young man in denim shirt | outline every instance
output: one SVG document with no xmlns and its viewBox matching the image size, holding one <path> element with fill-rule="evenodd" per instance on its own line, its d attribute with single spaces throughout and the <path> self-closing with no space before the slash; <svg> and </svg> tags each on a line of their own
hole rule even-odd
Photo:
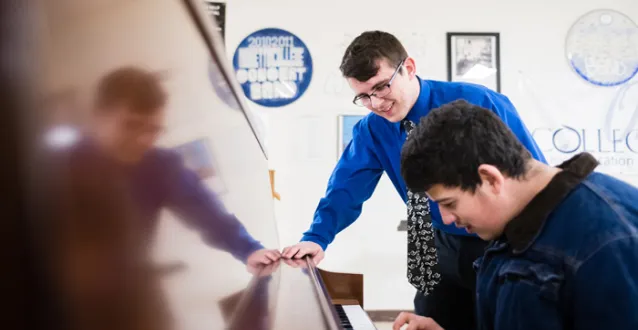
<svg viewBox="0 0 638 330">
<path fill-rule="evenodd" d="M 507 126 L 489 110 L 459 100 L 432 111 L 419 125 L 405 143 L 401 154 L 402 174 L 408 187 L 425 189 L 430 197 L 438 202 L 445 224 L 454 224 L 491 242 L 482 258 L 474 262 L 477 273 L 477 322 L 480 329 L 628 329 L 638 329 L 638 189 L 630 185 L 605 174 L 593 172 L 598 163 L 589 153 L 580 153 L 557 167 L 551 167 L 533 159 Z M 396 319 L 394 330 L 408 323 L 410 329 L 442 329 L 431 319 L 404 312 Z"/>
</svg>

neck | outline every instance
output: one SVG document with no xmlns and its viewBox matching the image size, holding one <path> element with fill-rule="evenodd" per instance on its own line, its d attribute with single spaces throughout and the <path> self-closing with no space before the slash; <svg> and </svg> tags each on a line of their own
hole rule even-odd
<svg viewBox="0 0 638 330">
<path fill-rule="evenodd" d="M 413 98 L 411 101 L 410 109 L 412 109 L 418 100 L 420 96 L 421 90 L 421 84 L 418 77 L 416 75 L 413 80 L 412 78 L 410 85 L 409 83 L 409 87 L 411 94 L 412 96 L 413 94 Z"/>
<path fill-rule="evenodd" d="M 550 182 L 557 173 L 561 171 L 561 169 L 547 165 L 536 160 L 531 160 L 528 164 L 528 170 L 522 179 L 512 181 L 511 189 L 513 189 L 512 204 L 512 208 L 513 212 L 509 218 L 511 220 L 522 212 L 525 208 Z"/>
</svg>

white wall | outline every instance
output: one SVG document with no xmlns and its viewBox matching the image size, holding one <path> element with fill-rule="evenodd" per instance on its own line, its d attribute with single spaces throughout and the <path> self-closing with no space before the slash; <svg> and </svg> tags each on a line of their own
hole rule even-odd
<svg viewBox="0 0 638 330">
<path fill-rule="evenodd" d="M 603 88 L 590 85 L 576 76 L 567 65 L 564 48 L 567 31 L 577 18 L 593 9 L 612 8 L 638 20 L 638 3 L 634 0 L 617 0 L 507 1 L 503 0 L 411 1 L 352 0 L 345 1 L 227 0 L 226 37 L 227 52 L 230 59 L 243 38 L 260 28 L 273 27 L 285 29 L 297 35 L 310 49 L 314 66 L 313 79 L 305 95 L 289 106 L 272 109 L 250 103 L 268 122 L 268 135 L 271 165 L 277 171 L 276 188 L 283 198 L 276 206 L 281 242 L 283 246 L 297 242 L 312 220 L 314 210 L 326 187 L 326 183 L 336 161 L 337 131 L 337 114 L 367 112 L 350 104 L 352 95 L 338 71 L 342 52 L 353 37 L 367 29 L 379 29 L 391 32 L 400 38 L 417 61 L 418 72 L 424 78 L 446 80 L 446 32 L 500 32 L 501 42 L 502 92 L 511 98 L 530 129 L 539 129 L 536 136 L 542 148 L 547 150 L 552 146 L 544 127 L 558 128 L 563 124 L 586 130 L 588 145 L 593 147 L 597 130 L 605 120 L 609 106 L 620 87 Z M 405 207 L 385 175 L 358 221 L 339 235 L 329 249 L 321 266 L 329 270 L 362 273 L 365 277 L 366 309 L 411 309 L 414 291 L 405 279 L 406 232 L 397 232 L 396 227 L 405 214 Z M 638 103 L 638 88 L 634 87 L 625 98 L 625 111 L 617 113 L 612 127 L 622 131 Z M 638 185 L 638 166 L 622 169 L 607 167 L 608 171 Z M 553 150 L 545 152 L 553 164 L 568 157 Z M 638 164 L 638 155 L 624 152 Z M 596 155 L 606 158 L 605 152 Z"/>
</svg>

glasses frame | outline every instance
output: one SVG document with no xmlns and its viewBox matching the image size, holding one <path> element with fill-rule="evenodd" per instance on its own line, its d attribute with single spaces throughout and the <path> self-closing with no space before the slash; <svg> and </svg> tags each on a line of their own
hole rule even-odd
<svg viewBox="0 0 638 330">
<path fill-rule="evenodd" d="M 371 97 L 374 96 L 380 98 L 387 96 L 391 91 L 390 89 L 392 84 L 400 69 L 403 65 L 406 59 L 403 59 L 398 65 L 395 70 L 388 83 L 375 88 L 372 93 L 368 94 L 361 94 L 355 97 L 352 102 L 356 105 L 362 107 L 367 106 L 371 101 Z M 390 90 L 388 93 L 382 96 L 375 95 L 379 89 L 386 87 Z M 362 103 L 360 104 L 356 102 Z"/>
</svg>

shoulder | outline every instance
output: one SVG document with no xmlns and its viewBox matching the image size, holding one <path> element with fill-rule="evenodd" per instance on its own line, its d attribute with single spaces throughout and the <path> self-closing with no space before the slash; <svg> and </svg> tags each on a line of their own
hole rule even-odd
<svg viewBox="0 0 638 330">
<path fill-rule="evenodd" d="M 492 101 L 492 99 L 505 97 L 504 95 L 496 92 L 484 86 L 476 84 L 461 82 L 449 82 L 433 80 L 422 80 L 423 83 L 427 83 L 430 88 L 430 92 L 434 105 L 437 106 L 460 99 L 464 99 L 470 103 L 480 105 L 484 105 Z"/>
<path fill-rule="evenodd" d="M 566 256 L 573 267 L 578 268 L 581 263 L 608 244 L 624 239 L 638 239 L 638 208 L 633 201 L 638 200 L 638 189 L 608 175 L 596 172 L 591 174 L 568 195 L 550 215 L 537 243 L 547 250 L 555 249 L 555 252 Z"/>
</svg>

